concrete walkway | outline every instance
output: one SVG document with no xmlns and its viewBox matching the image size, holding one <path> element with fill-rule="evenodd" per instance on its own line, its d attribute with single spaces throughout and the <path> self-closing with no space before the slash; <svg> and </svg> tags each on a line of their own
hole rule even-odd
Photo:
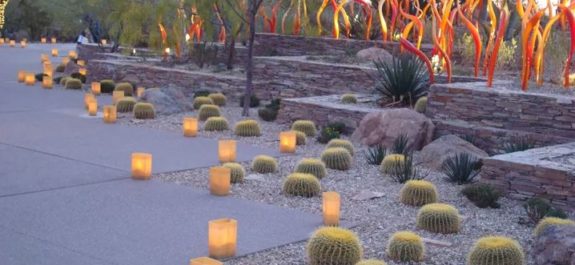
<svg viewBox="0 0 575 265">
<path fill-rule="evenodd" d="M 239 224 L 238 256 L 306 239 L 309 234 L 322 223 L 320 217 L 295 211 L 228 197 L 222 198 L 210 196 L 207 191 L 156 181 L 134 181 L 129 178 L 130 156 L 131 152 L 151 152 L 154 156 L 153 167 L 154 173 L 167 172 L 217 165 L 217 141 L 212 139 L 184 138 L 181 134 L 143 128 L 104 124 L 101 119 L 87 117 L 83 108 L 83 92 L 59 89 L 45 90 L 38 85 L 30 87 L 16 82 L 17 70 L 41 72 L 40 56 L 56 46 L 64 56 L 74 45 L 43 45 L 31 45 L 25 49 L 0 46 L 0 213 L 0 264 L 22 265 L 37 264 L 188 264 L 188 258 L 207 255 L 207 228 L 209 220 L 226 217 L 237 219 Z M 278 155 L 276 151 L 240 144 L 238 148 L 239 160 L 247 161 L 259 154 Z M 111 101 L 108 96 L 99 97 L 100 104 Z M 52 58 L 53 64 L 59 64 L 60 58 Z M 208 176 L 194 176 L 202 179 Z"/>
</svg>

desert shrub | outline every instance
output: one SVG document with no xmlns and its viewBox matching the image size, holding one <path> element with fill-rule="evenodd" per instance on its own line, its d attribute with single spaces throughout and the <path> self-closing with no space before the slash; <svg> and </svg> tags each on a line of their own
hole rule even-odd
<svg viewBox="0 0 575 265">
<path fill-rule="evenodd" d="M 383 101 L 390 102 L 397 102 L 399 101 L 411 106 L 421 97 L 425 96 L 428 87 L 429 79 L 426 67 L 420 59 L 412 55 L 404 54 L 393 58 L 392 62 L 382 61 L 374 61 L 377 70 L 376 83 L 376 90 L 381 94 Z"/>
<path fill-rule="evenodd" d="M 340 132 L 339 132 L 331 127 L 325 127 L 320 131 L 320 135 L 317 137 L 317 141 L 320 143 L 324 144 L 334 139 L 338 139 L 340 136 Z"/>
<path fill-rule="evenodd" d="M 404 183 L 410 180 L 421 180 L 427 177 L 428 173 L 422 171 L 418 166 L 414 165 L 413 156 L 411 155 L 405 155 L 402 163 L 392 163 L 388 173 L 387 173 L 390 178 L 399 183 Z"/>
<path fill-rule="evenodd" d="M 300 131 L 304 133 L 309 137 L 313 137 L 317 134 L 317 130 L 316 126 L 314 122 L 310 120 L 297 120 L 293 124 L 292 123 L 291 130 Z"/>
<path fill-rule="evenodd" d="M 529 219 L 532 224 L 536 224 L 545 217 L 555 217 L 564 219 L 568 217 L 565 212 L 560 209 L 554 207 L 546 200 L 539 198 L 534 197 L 526 201 L 523 206 Z"/>
<path fill-rule="evenodd" d="M 465 153 L 461 153 L 454 156 L 450 157 L 444 161 L 441 168 L 443 172 L 447 177 L 446 179 L 450 182 L 456 183 L 460 185 L 472 182 L 474 178 L 478 175 L 477 165 L 478 161 L 475 157 L 469 154 Z"/>
<path fill-rule="evenodd" d="M 136 119 L 154 119 L 155 117 L 155 109 L 153 105 L 151 103 L 139 102 L 134 105 L 133 110 L 133 114 Z"/>
<path fill-rule="evenodd" d="M 477 183 L 466 187 L 462 190 L 462 194 L 475 205 L 480 208 L 499 208 L 500 205 L 497 202 L 501 195 L 501 192 L 492 186 L 488 184 L 483 184 Z"/>
<path fill-rule="evenodd" d="M 336 227 L 323 227 L 315 231 L 310 238 L 307 244 L 307 252 L 309 263 L 311 265 L 353 265 L 361 260 L 363 253 L 361 244 L 356 234 L 349 230 Z"/>
<path fill-rule="evenodd" d="M 250 97 L 250 108 L 255 108 L 260 106 L 260 100 L 256 95 L 252 94 Z M 244 107 L 244 104 L 245 98 L 243 95 L 242 98 L 240 100 L 240 107 Z"/>
<path fill-rule="evenodd" d="M 417 215 L 416 223 L 418 228 L 434 233 L 440 233 L 445 234 L 456 233 L 459 231 L 460 223 L 460 219 L 458 210 L 454 207 L 450 205 L 446 204 L 438 203 L 431 203 L 423 206 L 419 211 Z"/>
<path fill-rule="evenodd" d="M 320 183 L 316 177 L 310 174 L 298 173 L 293 173 L 286 178 L 283 184 L 283 192 L 288 195 L 306 197 L 313 197 L 318 195 L 321 190 L 321 186 Z"/>
<path fill-rule="evenodd" d="M 365 154 L 366 159 L 369 164 L 374 165 L 380 165 L 385 157 L 387 153 L 387 149 L 382 145 L 376 145 L 378 146 L 370 147 L 368 148 L 366 153 Z"/>
<path fill-rule="evenodd" d="M 73 78 L 67 78 L 65 82 L 65 88 L 68 89 L 72 89 L 77 90 L 82 89 L 83 85 L 83 84 L 81 81 L 81 80 Z"/>
<path fill-rule="evenodd" d="M 353 158 L 349 153 L 347 149 L 340 147 L 336 147 L 334 148 L 329 148 L 324 151 L 321 155 L 321 159 L 325 164 L 327 168 L 339 170 L 347 170 L 352 167 L 352 162 Z"/>
<path fill-rule="evenodd" d="M 274 109 L 266 107 L 262 108 L 261 107 L 258 111 L 258 115 L 262 120 L 270 122 L 276 120 L 278 113 L 278 111 Z"/>
<path fill-rule="evenodd" d="M 205 41 L 202 43 L 198 43 L 192 46 L 190 50 L 190 57 L 192 61 L 200 68 L 204 68 L 205 65 L 211 65 L 217 63 L 217 57 L 219 49 L 218 45 L 213 44 L 209 44 L 209 43 Z"/>
<path fill-rule="evenodd" d="M 545 229 L 546 229 L 551 226 L 575 226 L 575 222 L 571 220 L 554 217 L 545 217 L 539 222 L 534 230 L 534 235 L 537 236 L 541 235 Z"/>
<path fill-rule="evenodd" d="M 410 231 L 400 231 L 393 234 L 390 239 L 387 246 L 387 254 L 392 260 L 404 262 L 417 262 L 422 261 L 424 257 L 425 249 L 422 238 L 416 234 Z"/>
<path fill-rule="evenodd" d="M 122 83 L 117 83 L 114 90 L 117 91 L 123 91 L 125 96 L 132 96 L 134 93 L 134 88 L 132 84 L 128 82 L 120 82 Z"/>
<path fill-rule="evenodd" d="M 114 91 L 115 87 L 115 82 L 112 80 L 102 80 L 100 81 L 101 87 L 101 93 L 110 93 L 110 94 Z"/>
<path fill-rule="evenodd" d="M 431 182 L 423 180 L 410 180 L 405 183 L 400 192 L 400 201 L 404 204 L 412 206 L 421 206 L 432 203 L 436 203 L 438 200 L 438 193 L 436 187 Z"/>
<path fill-rule="evenodd" d="M 482 265 L 486 264 L 493 265 L 524 265 L 524 253 L 519 243 L 512 239 L 500 236 L 488 236 L 481 238 L 475 243 L 470 252 L 467 259 L 467 265 Z"/>
<path fill-rule="evenodd" d="M 535 148 L 536 147 L 535 143 L 531 138 L 527 137 L 519 137 L 517 138 L 516 138 L 510 142 L 504 143 L 503 147 L 502 148 L 505 154 L 506 153 L 510 153 L 523 151 Z"/>
</svg>

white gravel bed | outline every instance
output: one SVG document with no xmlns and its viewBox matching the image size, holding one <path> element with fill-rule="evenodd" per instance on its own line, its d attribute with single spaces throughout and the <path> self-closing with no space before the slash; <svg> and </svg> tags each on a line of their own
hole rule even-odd
<svg viewBox="0 0 575 265">
<path fill-rule="evenodd" d="M 354 157 L 353 167 L 347 171 L 328 170 L 328 174 L 321 182 L 323 191 L 338 191 L 342 196 L 342 222 L 353 225 L 352 230 L 358 234 L 363 244 L 365 257 L 383 259 L 389 264 L 408 264 L 393 262 L 386 257 L 385 250 L 389 238 L 394 232 L 402 230 L 413 230 L 424 238 L 442 241 L 451 245 L 445 246 L 426 244 L 426 259 L 421 264 L 465 264 L 466 256 L 475 240 L 485 235 L 503 235 L 511 237 L 519 241 L 524 249 L 529 264 L 534 264 L 529 255 L 532 243 L 532 227 L 519 224 L 520 218 L 525 216 L 521 203 L 504 198 L 500 199 L 501 209 L 481 209 L 476 207 L 459 193 L 463 187 L 446 182 L 441 173 L 431 172 L 427 179 L 436 185 L 440 195 L 440 201 L 451 204 L 458 208 L 464 219 L 459 234 L 444 235 L 431 233 L 415 228 L 415 222 L 418 208 L 406 206 L 399 202 L 398 197 L 402 185 L 379 172 L 378 167 L 367 163 L 363 154 L 363 149 L 358 149 Z M 300 210 L 321 215 L 321 197 L 308 198 L 288 197 L 281 194 L 283 178 L 293 171 L 295 164 L 304 157 L 318 157 L 325 146 L 308 137 L 308 145 L 298 148 L 297 154 L 278 158 L 280 168 L 278 173 L 262 175 L 253 174 L 248 163 L 242 163 L 246 168 L 248 178 L 241 184 L 233 185 L 231 196 Z M 225 263 L 230 265 L 267 264 L 305 264 L 305 241 L 242 257 L 235 258 Z M 258 145 L 276 148 L 278 132 L 287 130 L 289 126 L 260 121 L 252 108 L 252 118 L 261 122 L 263 137 L 247 138 L 235 137 L 231 131 L 220 133 L 199 132 L 199 136 L 215 138 L 232 138 Z M 208 188 L 208 167 L 186 171 L 169 173 L 153 176 L 164 181 L 206 189 Z M 181 117 L 195 113 L 185 113 L 171 116 L 163 116 L 151 121 L 133 122 L 127 116 L 120 119 L 120 123 L 170 130 L 181 130 Z M 242 119 L 240 107 L 223 107 L 223 114 L 229 121 L 232 128 L 235 122 Z M 380 192 L 384 197 L 368 200 L 353 200 L 362 191 Z"/>
</svg>

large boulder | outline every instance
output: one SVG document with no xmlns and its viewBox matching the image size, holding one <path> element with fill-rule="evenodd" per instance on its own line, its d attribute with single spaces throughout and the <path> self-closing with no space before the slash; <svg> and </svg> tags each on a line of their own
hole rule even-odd
<svg viewBox="0 0 575 265">
<path fill-rule="evenodd" d="M 369 47 L 371 48 L 364 49 L 359 51 L 356 55 L 357 58 L 362 61 L 369 62 L 378 61 L 391 62 L 393 58 L 393 56 L 388 52 L 384 49 L 375 47 Z"/>
<path fill-rule="evenodd" d="M 408 144 L 407 148 L 412 151 L 419 150 L 432 141 L 433 134 L 435 127 L 431 120 L 425 116 L 411 109 L 402 108 L 400 109 L 388 109 L 367 114 L 362 120 L 352 136 L 352 140 L 368 146 L 381 145 L 391 147 L 396 139 L 402 135 L 406 135 L 408 139 Z"/>
<path fill-rule="evenodd" d="M 454 135 L 445 135 L 435 140 L 431 143 L 423 148 L 420 153 L 420 161 L 426 166 L 433 169 L 440 169 L 444 161 L 454 155 L 461 153 L 467 153 L 476 157 L 477 158 L 482 158 L 490 156 L 486 152 L 476 147 L 472 144 Z"/>
<path fill-rule="evenodd" d="M 549 226 L 537 237 L 536 237 L 533 249 L 533 258 L 536 265 L 575 265 L 575 226 Z"/>
<path fill-rule="evenodd" d="M 167 115 L 188 111 L 194 109 L 192 105 L 187 98 L 183 93 L 182 90 L 174 87 L 168 87 L 166 88 L 153 88 L 147 89 L 142 96 L 142 100 L 153 104 L 157 113 Z"/>
</svg>

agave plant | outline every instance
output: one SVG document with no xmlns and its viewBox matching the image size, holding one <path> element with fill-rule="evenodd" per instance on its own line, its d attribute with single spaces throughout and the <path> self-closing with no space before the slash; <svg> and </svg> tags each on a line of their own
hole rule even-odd
<svg viewBox="0 0 575 265">
<path fill-rule="evenodd" d="M 447 181 L 456 183 L 460 185 L 472 182 L 475 177 L 479 174 L 478 166 L 479 160 L 473 156 L 469 154 L 465 153 L 460 153 L 450 157 L 442 163 L 442 170 L 447 176 Z"/>
<path fill-rule="evenodd" d="M 535 148 L 536 146 L 535 142 L 530 138 L 526 137 L 520 137 L 515 139 L 510 142 L 508 142 L 503 145 L 503 149 L 504 153 L 510 153 L 524 151 L 526 150 Z"/>
<path fill-rule="evenodd" d="M 405 159 L 403 163 L 398 163 L 394 164 L 392 169 L 391 169 L 389 174 L 392 179 L 397 182 L 402 184 L 410 180 L 421 180 L 427 177 L 430 172 L 423 172 L 418 165 L 414 163 L 412 154 L 406 154 Z"/>
<path fill-rule="evenodd" d="M 421 97 L 426 95 L 429 83 L 429 77 L 424 63 L 418 58 L 409 54 L 403 54 L 398 57 L 394 57 L 391 62 L 379 60 L 374 62 L 376 69 L 377 67 L 376 85 L 375 89 L 382 95 L 382 102 L 392 102 L 395 104 L 399 102 L 404 104 L 413 105 Z"/>
<path fill-rule="evenodd" d="M 369 164 L 376 165 L 380 165 L 387 153 L 385 146 L 381 145 L 376 145 L 378 146 L 370 147 L 365 154 L 366 159 Z"/>
<path fill-rule="evenodd" d="M 407 150 L 409 140 L 408 136 L 405 134 L 400 134 L 394 141 L 392 146 L 392 150 L 391 150 L 393 154 L 407 154 L 408 152 L 408 148 Z"/>
</svg>

